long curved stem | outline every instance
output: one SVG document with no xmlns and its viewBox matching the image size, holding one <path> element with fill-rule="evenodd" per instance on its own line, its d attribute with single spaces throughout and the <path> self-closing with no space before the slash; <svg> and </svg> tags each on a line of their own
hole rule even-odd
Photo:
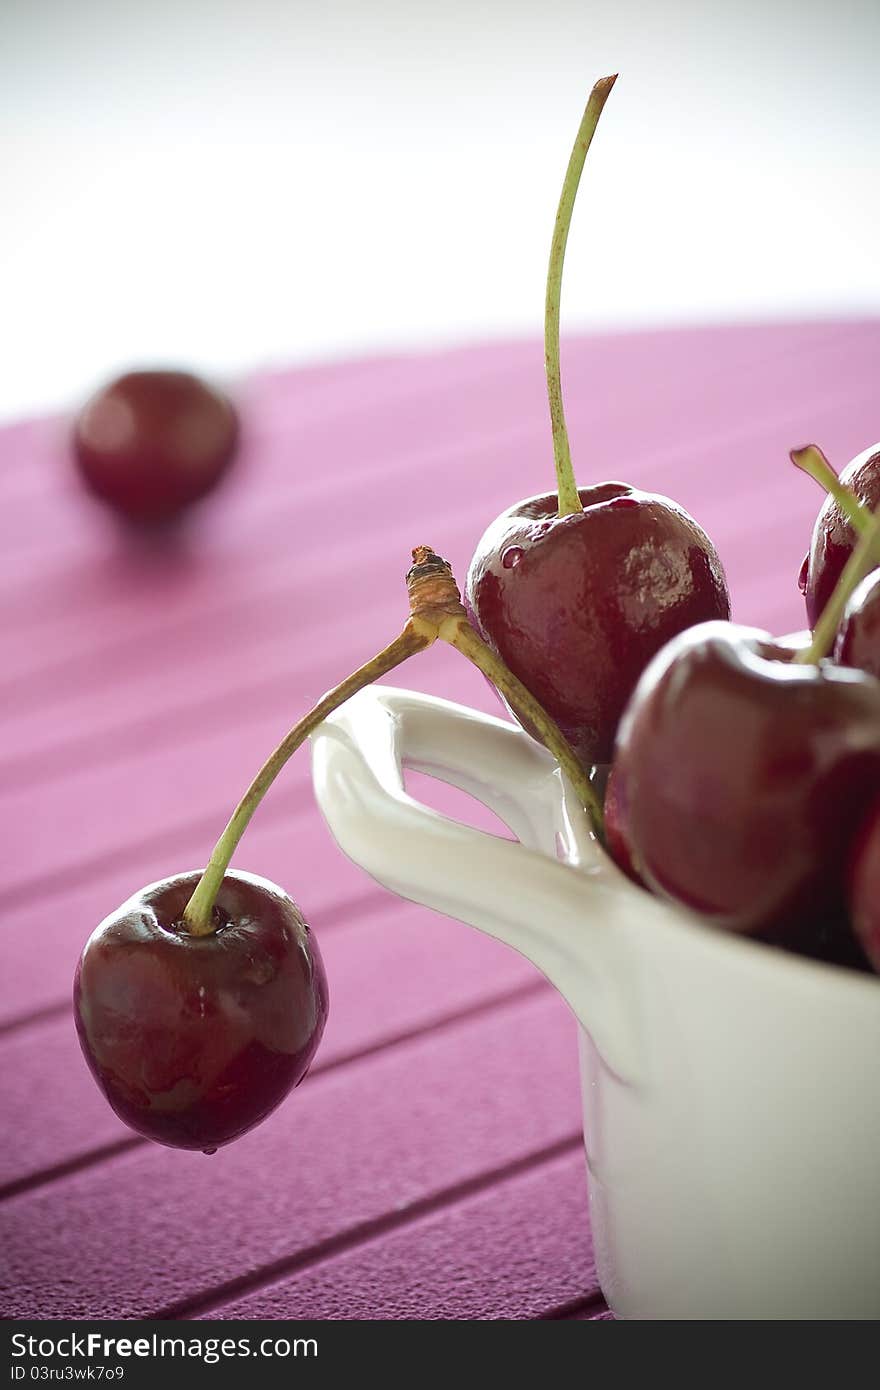
<svg viewBox="0 0 880 1390">
<path fill-rule="evenodd" d="M 213 910 L 215 900 L 231 858 L 247 826 L 265 794 L 287 762 L 313 730 L 333 711 L 358 691 L 399 665 L 409 657 L 431 645 L 433 637 L 408 622 L 402 633 L 388 646 L 331 690 L 294 726 L 260 769 L 237 806 L 212 853 L 209 862 L 184 911 L 182 925 L 194 936 L 207 936 L 215 929 Z"/>
<path fill-rule="evenodd" d="M 604 822 L 601 802 L 584 768 L 558 726 L 524 685 L 479 636 L 469 621 L 450 564 L 427 545 L 413 549 L 414 565 L 407 576 L 412 622 L 416 630 L 449 643 L 477 667 L 502 694 L 521 723 L 539 739 L 558 762 L 581 799 L 597 835 L 603 838 Z"/>
<path fill-rule="evenodd" d="M 545 303 L 545 362 L 560 516 L 575 514 L 582 509 L 572 465 L 562 398 L 560 360 L 560 314 L 562 277 L 565 253 L 573 208 L 586 156 L 607 98 L 616 80 L 616 74 L 601 79 L 594 85 L 581 121 L 564 180 L 555 222 L 548 268 Z"/>
<path fill-rule="evenodd" d="M 598 834 L 602 832 L 602 808 L 593 786 L 562 733 L 530 693 L 482 641 L 469 623 L 449 564 L 429 547 L 419 546 L 413 552 L 414 563 L 406 577 L 411 617 L 397 639 L 331 690 L 290 730 L 256 775 L 231 816 L 182 915 L 181 925 L 193 936 L 206 936 L 216 930 L 214 904 L 229 862 L 261 800 L 288 761 L 315 728 L 354 694 L 441 638 L 457 648 L 493 682 L 525 725 L 531 727 L 562 767 L 586 807 Z"/>
<path fill-rule="evenodd" d="M 558 726 L 524 685 L 478 635 L 468 619 L 450 564 L 430 547 L 422 545 L 412 550 L 414 564 L 407 576 L 412 625 L 431 639 L 439 638 L 453 646 L 483 673 L 505 698 L 521 723 L 532 731 L 559 763 L 583 802 L 598 836 L 603 834 L 603 808 L 585 770 Z"/>
<path fill-rule="evenodd" d="M 559 728 L 529 691 L 481 639 L 465 617 L 449 617 L 441 623 L 438 635 L 471 661 L 499 689 L 522 724 L 533 729 L 549 752 L 554 756 L 580 798 L 587 811 L 596 834 L 603 839 L 604 825 L 602 805 L 586 772 Z"/>
</svg>

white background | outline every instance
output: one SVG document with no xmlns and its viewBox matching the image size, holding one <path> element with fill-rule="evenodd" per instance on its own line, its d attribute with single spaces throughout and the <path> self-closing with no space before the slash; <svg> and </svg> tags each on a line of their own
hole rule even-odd
<svg viewBox="0 0 880 1390">
<path fill-rule="evenodd" d="M 275 364 L 540 331 L 546 255 L 561 178 L 589 86 L 599 74 L 621 71 L 587 166 L 568 252 L 563 321 L 567 328 L 816 315 L 861 315 L 880 311 L 878 135 L 880 131 L 880 7 L 875 0 L 656 0 L 469 0 L 324 0 L 0 0 L 0 181 L 0 307 L 3 329 L 0 417 L 71 403 L 123 364 L 165 362 L 227 374 Z"/>
</svg>

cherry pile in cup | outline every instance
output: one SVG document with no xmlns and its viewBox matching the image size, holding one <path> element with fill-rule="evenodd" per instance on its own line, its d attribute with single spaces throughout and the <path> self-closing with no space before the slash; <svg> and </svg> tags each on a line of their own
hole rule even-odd
<svg viewBox="0 0 880 1390">
<path fill-rule="evenodd" d="M 880 532 L 871 513 L 880 502 L 880 443 L 856 458 L 837 481 L 818 449 L 795 451 L 796 461 L 818 460 L 841 500 L 829 496 L 818 515 L 801 578 L 813 635 L 801 648 L 728 620 L 726 590 L 715 550 L 673 503 L 613 483 L 581 491 L 582 511 L 560 516 L 549 497 L 518 505 L 490 526 L 471 565 L 467 593 L 476 626 L 557 720 L 584 763 L 610 764 L 604 810 L 605 845 L 621 868 L 650 891 L 691 909 L 718 926 L 835 963 L 880 970 L 880 567 Z M 568 597 L 554 606 L 553 591 Z"/>
</svg>

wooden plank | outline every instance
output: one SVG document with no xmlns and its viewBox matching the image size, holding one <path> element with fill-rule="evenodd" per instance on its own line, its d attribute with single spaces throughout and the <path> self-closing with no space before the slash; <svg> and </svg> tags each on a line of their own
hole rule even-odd
<svg viewBox="0 0 880 1390">
<path fill-rule="evenodd" d="M 306 1252 L 344 1234 L 359 1238 L 392 1213 L 400 1215 L 427 1201 L 444 1202 L 464 1185 L 497 1174 L 539 1152 L 576 1141 L 580 1123 L 574 1024 L 560 999 L 542 996 L 505 1007 L 439 1035 L 431 1035 L 309 1081 L 258 1130 L 213 1157 L 142 1147 L 40 1190 L 8 1200 L 0 1208 L 0 1239 L 4 1253 L 0 1311 L 5 1317 L 144 1317 Z"/>
<path fill-rule="evenodd" d="M 599 1289 L 590 1239 L 583 1150 L 578 1145 L 574 1151 L 502 1180 L 491 1187 L 407 1224 L 404 1228 L 366 1240 L 355 1248 L 314 1260 L 286 1276 L 201 1311 L 198 1316 L 213 1319 L 418 1319 L 470 1320 L 539 1318 L 565 1302 L 598 1298 Z M 605 1307 L 601 1304 L 588 1315 L 596 1317 Z"/>
</svg>

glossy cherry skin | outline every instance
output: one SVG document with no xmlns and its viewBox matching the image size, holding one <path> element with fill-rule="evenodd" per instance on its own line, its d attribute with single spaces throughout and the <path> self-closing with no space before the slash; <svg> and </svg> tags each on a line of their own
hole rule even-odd
<svg viewBox="0 0 880 1390">
<path fill-rule="evenodd" d="M 863 670 L 880 679 L 880 570 L 870 573 L 854 591 L 846 607 L 836 639 L 834 649 L 834 659 L 838 664 Z"/>
<path fill-rule="evenodd" d="M 604 803 L 605 848 L 618 867 L 634 882 L 641 885 L 641 880 L 633 862 L 632 851 L 627 839 L 627 810 L 622 798 L 621 778 L 612 764 L 606 785 Z"/>
<path fill-rule="evenodd" d="M 782 944 L 813 935 L 813 926 L 845 915 L 844 870 L 853 837 L 872 799 L 880 792 L 880 682 L 863 673 L 823 663 L 820 667 L 794 664 L 766 633 L 728 623 L 703 624 L 673 640 L 645 671 L 620 726 L 615 764 L 624 834 L 638 872 L 652 890 L 688 906 L 731 931 L 761 935 Z"/>
<path fill-rule="evenodd" d="M 466 584 L 466 606 L 479 633 L 553 717 L 585 766 L 609 762 L 618 721 L 638 678 L 653 655 L 675 634 L 699 622 L 729 616 L 729 595 L 720 562 L 710 540 L 685 511 L 666 498 L 636 490 L 623 483 L 613 482 L 579 490 L 583 512 L 559 518 L 556 494 L 547 494 L 517 503 L 488 526 L 471 561 Z"/>
<path fill-rule="evenodd" d="M 73 449 L 81 473 L 91 491 L 132 520 L 143 522 L 168 521 L 211 490 L 226 472 L 234 454 L 239 434 L 237 415 L 230 401 L 213 387 L 191 374 L 174 371 L 138 371 L 121 376 L 97 393 L 80 412 L 73 429 Z"/>
<path fill-rule="evenodd" d="M 194 872 L 166 879 L 141 890 L 97 926 L 82 952 L 74 982 L 75 1021 L 86 1062 L 119 1118 L 139 1133 L 164 1145 L 210 1151 L 242 1135 L 266 1117 L 305 1076 L 320 1041 L 328 1013 L 328 986 L 318 945 L 294 902 L 270 882 L 245 873 L 228 872 L 217 898 L 218 929 L 210 936 L 194 937 L 179 926 L 181 914 L 200 876 Z"/>
<path fill-rule="evenodd" d="M 810 549 L 803 563 L 799 581 L 805 600 L 809 626 L 813 628 L 830 597 L 856 542 L 855 532 L 830 494 L 822 506 L 814 526 Z M 850 462 L 840 475 L 840 481 L 852 490 L 867 507 L 873 510 L 880 504 L 880 442 L 865 450 Z"/>
<path fill-rule="evenodd" d="M 854 932 L 875 971 L 880 972 L 880 799 L 872 807 L 865 819 L 854 844 L 849 867 L 848 895 L 850 914 Z"/>
</svg>

